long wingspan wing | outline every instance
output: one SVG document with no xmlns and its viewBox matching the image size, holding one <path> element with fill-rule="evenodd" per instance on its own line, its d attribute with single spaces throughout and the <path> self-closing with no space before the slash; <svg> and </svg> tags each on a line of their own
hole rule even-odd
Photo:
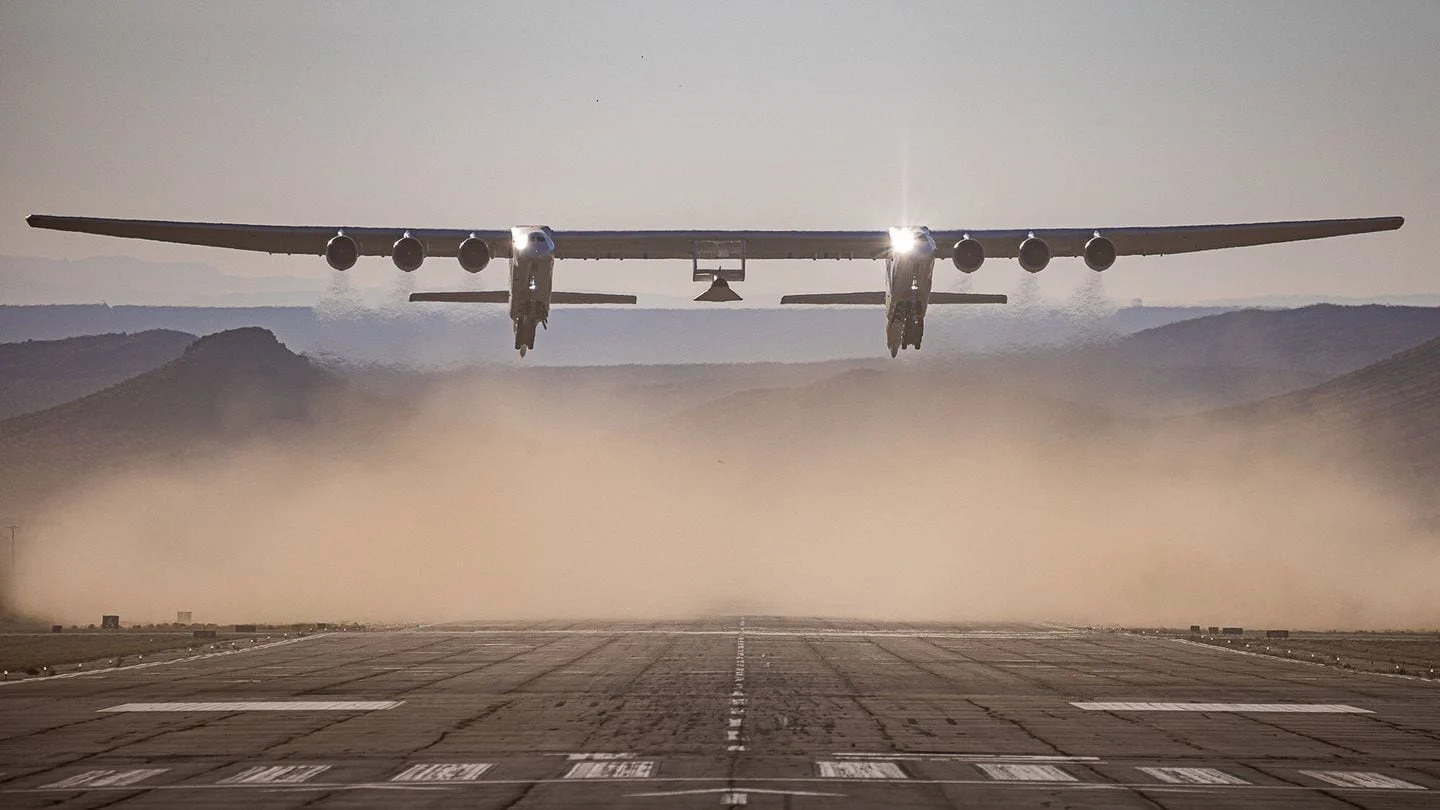
<svg viewBox="0 0 1440 810">
<path fill-rule="evenodd" d="M 494 257 L 509 257 L 512 237 L 508 229 L 432 229 L 324 226 L 286 226 L 156 221 L 32 215 L 26 220 L 32 227 L 179 243 L 278 253 L 321 255 L 329 239 L 341 230 L 356 241 L 362 256 L 386 256 L 405 231 L 425 243 L 428 256 L 454 256 L 460 243 L 472 233 L 487 242 Z M 1164 227 L 997 229 L 950 229 L 934 231 L 938 258 L 950 258 L 954 243 L 967 235 L 980 241 L 988 258 L 1015 258 L 1020 243 L 1031 233 L 1047 242 L 1054 256 L 1081 256 L 1085 242 L 1098 232 L 1114 243 L 1118 255 L 1157 255 L 1286 242 L 1398 229 L 1405 221 L 1400 217 Z M 591 259 L 692 259 L 701 245 L 739 243 L 746 259 L 873 259 L 885 257 L 890 247 L 888 231 L 653 230 L 649 231 L 552 231 L 558 258 Z"/>
<path fill-rule="evenodd" d="M 162 221 L 32 215 L 26 219 L 30 227 L 166 242 L 286 254 L 322 255 L 329 240 L 341 231 L 355 240 L 362 256 L 389 256 L 394 243 L 407 232 L 424 242 L 428 256 L 454 257 L 462 241 L 472 234 L 485 240 L 494 256 L 509 257 L 511 249 L 511 234 L 509 230 L 424 229 L 332 226 L 294 226 Z"/>
<path fill-rule="evenodd" d="M 1083 255 L 1085 243 L 1097 233 L 1113 241 L 1117 255 L 1160 255 L 1289 242 L 1399 229 L 1404 223 L 1403 217 L 1368 218 L 1235 224 L 1148 227 L 1082 228 L 1047 228 L 1007 230 L 959 229 L 933 232 L 939 258 L 951 258 L 955 243 L 967 235 L 981 242 L 987 258 L 1015 258 L 1020 245 L 1031 234 L 1047 243 L 1054 256 L 1078 257 Z"/>
</svg>

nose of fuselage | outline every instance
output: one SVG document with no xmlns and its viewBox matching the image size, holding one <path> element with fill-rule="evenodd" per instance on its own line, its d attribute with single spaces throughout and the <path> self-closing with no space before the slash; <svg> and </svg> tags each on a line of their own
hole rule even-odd
<svg viewBox="0 0 1440 810">
<path fill-rule="evenodd" d="M 512 237 L 514 256 L 521 258 L 538 258 L 553 254 L 554 246 L 543 229 L 521 228 L 512 229 Z"/>
</svg>

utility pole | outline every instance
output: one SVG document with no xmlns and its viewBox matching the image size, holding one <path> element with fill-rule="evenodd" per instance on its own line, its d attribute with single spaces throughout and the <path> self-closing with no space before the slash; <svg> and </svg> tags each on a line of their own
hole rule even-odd
<svg viewBox="0 0 1440 810">
<path fill-rule="evenodd" d="M 6 527 L 10 531 L 11 571 L 13 572 L 16 567 L 16 535 L 17 525 L 11 524 Z"/>
</svg>

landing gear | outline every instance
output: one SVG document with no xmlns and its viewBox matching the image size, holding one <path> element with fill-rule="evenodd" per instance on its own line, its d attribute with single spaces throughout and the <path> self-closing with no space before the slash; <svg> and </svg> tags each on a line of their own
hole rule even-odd
<svg viewBox="0 0 1440 810">
<path fill-rule="evenodd" d="M 924 319 L 911 316 L 893 318 L 889 323 L 887 329 L 887 344 L 892 357 L 896 357 L 902 348 L 911 348 L 920 349 L 923 337 L 924 327 Z"/>
<path fill-rule="evenodd" d="M 527 350 L 534 348 L 538 320 L 529 318 L 519 318 L 514 321 L 515 339 L 515 348 L 522 357 L 526 356 Z"/>
</svg>

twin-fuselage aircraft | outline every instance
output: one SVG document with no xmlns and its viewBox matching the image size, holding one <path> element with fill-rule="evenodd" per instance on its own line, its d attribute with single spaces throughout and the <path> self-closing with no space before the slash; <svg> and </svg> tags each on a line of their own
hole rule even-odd
<svg viewBox="0 0 1440 810">
<path fill-rule="evenodd" d="M 993 230 L 971 229 L 934 230 L 910 226 L 871 231 L 557 231 L 543 225 L 492 230 L 253 225 L 32 215 L 26 220 L 31 227 L 281 254 L 321 255 L 339 272 L 353 267 L 361 256 L 388 256 L 400 271 L 415 272 L 428 257 L 455 257 L 466 272 L 480 273 L 493 258 L 509 258 L 510 282 L 508 291 L 413 292 L 411 301 L 509 304 L 519 354 L 534 348 L 536 329 L 548 322 L 551 304 L 635 304 L 636 296 L 555 291 L 552 284 L 556 259 L 689 260 L 694 280 L 711 282 L 696 301 L 721 302 L 742 300 L 729 283 L 744 280 L 747 260 L 844 259 L 884 260 L 886 285 L 882 291 L 785 295 L 781 304 L 838 305 L 884 305 L 887 346 L 893 358 L 901 349 L 921 347 L 929 305 L 1006 303 L 1005 295 L 932 292 L 935 261 L 949 259 L 961 273 L 975 273 L 987 258 L 1015 258 L 1026 272 L 1040 273 L 1054 256 L 1082 258 L 1091 270 L 1105 271 L 1122 255 L 1159 255 L 1268 244 L 1392 230 L 1404 225 L 1401 217 L 1363 218 L 1196 226 Z"/>
</svg>

